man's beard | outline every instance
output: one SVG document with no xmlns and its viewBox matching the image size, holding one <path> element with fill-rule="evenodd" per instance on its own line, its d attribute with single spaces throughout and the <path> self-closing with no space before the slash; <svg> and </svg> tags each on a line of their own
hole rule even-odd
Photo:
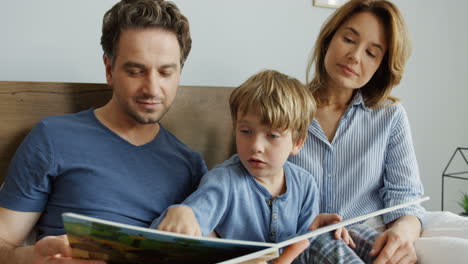
<svg viewBox="0 0 468 264">
<path fill-rule="evenodd" d="M 141 124 L 154 124 L 159 122 L 161 118 L 165 115 L 168 110 L 169 109 L 166 109 L 162 112 L 153 117 L 145 117 L 142 115 L 141 115 L 136 111 L 127 106 L 126 108 L 125 106 L 125 110 L 130 117 L 136 121 Z M 148 113 L 155 113 L 155 111 L 149 110 L 150 111 L 145 111 Z"/>
<path fill-rule="evenodd" d="M 137 122 L 141 124 L 153 124 L 158 123 L 161 119 L 167 112 L 169 108 L 161 110 L 163 111 L 158 113 L 157 114 L 156 110 L 149 109 L 144 112 L 147 113 L 153 113 L 156 115 L 153 117 L 146 117 L 138 112 L 135 106 L 135 109 L 132 108 L 131 104 L 124 100 L 119 100 L 125 112 L 133 119 Z M 165 101 L 164 98 L 157 98 L 156 102 L 157 101 L 163 105 Z M 140 98 L 134 98 L 134 101 L 138 101 L 136 100 Z"/>
</svg>

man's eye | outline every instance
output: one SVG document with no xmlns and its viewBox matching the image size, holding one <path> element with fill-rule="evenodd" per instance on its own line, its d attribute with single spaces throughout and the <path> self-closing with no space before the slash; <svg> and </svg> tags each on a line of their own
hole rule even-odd
<svg viewBox="0 0 468 264">
<path fill-rule="evenodd" d="M 141 70 L 127 70 L 127 73 L 130 75 L 138 75 L 143 73 L 143 71 Z"/>
<path fill-rule="evenodd" d="M 160 72 L 160 75 L 164 77 L 168 77 L 172 75 L 172 72 L 162 71 L 164 72 Z"/>
</svg>

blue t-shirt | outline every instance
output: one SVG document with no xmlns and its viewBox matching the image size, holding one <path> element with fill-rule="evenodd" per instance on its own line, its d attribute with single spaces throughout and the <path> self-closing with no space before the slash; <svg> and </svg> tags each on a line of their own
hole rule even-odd
<svg viewBox="0 0 468 264">
<path fill-rule="evenodd" d="M 64 233 L 61 216 L 62 212 L 73 212 L 122 223 L 146 227 L 170 205 L 182 202 L 197 186 L 202 175 L 208 170 L 200 154 L 191 150 L 163 127 L 152 141 L 142 146 L 134 146 L 110 130 L 97 120 L 92 109 L 79 113 L 45 118 L 36 125 L 19 147 L 10 165 L 5 183 L 0 190 L 0 206 L 16 211 L 33 212 L 43 212 L 37 224 L 38 239 L 48 235 L 58 235 Z"/>
<path fill-rule="evenodd" d="M 204 236 L 208 235 L 214 230 L 223 238 L 277 243 L 285 240 L 294 235 L 306 232 L 319 211 L 318 189 L 312 176 L 307 171 L 287 161 L 284 166 L 284 171 L 286 183 L 286 192 L 274 199 L 267 189 L 256 181 L 239 160 L 238 155 L 234 156 L 217 166 L 203 177 L 197 190 L 186 199 L 182 204 L 190 207 L 194 212 Z M 163 219 L 164 214 L 153 223 L 151 227 L 156 228 Z"/>
</svg>

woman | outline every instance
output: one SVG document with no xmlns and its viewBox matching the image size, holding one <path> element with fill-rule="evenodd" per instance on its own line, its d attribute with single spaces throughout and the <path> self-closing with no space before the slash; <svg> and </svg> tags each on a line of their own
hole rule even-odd
<svg viewBox="0 0 468 264">
<path fill-rule="evenodd" d="M 313 69 L 315 74 L 308 85 L 318 104 L 316 119 L 310 125 L 308 138 L 300 153 L 289 159 L 315 175 L 321 194 L 321 213 L 339 213 L 346 219 L 419 198 L 423 191 L 413 146 L 409 124 L 404 108 L 390 93 L 393 87 L 399 84 L 410 52 L 410 45 L 405 24 L 397 7 L 387 0 L 351 0 L 336 11 L 321 28 L 307 71 L 309 77 Z M 417 263 L 416 250 L 424 264 L 435 258 L 444 262 L 455 259 L 460 260 L 467 255 L 465 248 L 468 244 L 466 234 L 457 234 L 458 238 L 450 241 L 452 249 L 444 254 L 429 252 L 442 247 L 447 251 L 448 245 L 441 245 L 446 239 L 419 239 L 423 221 L 425 225 L 423 235 L 447 236 L 447 232 L 435 234 L 434 229 L 445 230 L 450 224 L 468 226 L 468 222 L 452 215 L 448 221 L 442 213 L 426 214 L 422 206 L 413 206 L 384 215 L 372 223 L 384 231 L 376 237 L 373 233 L 364 235 L 349 228 L 355 242 L 366 241 L 372 245 L 371 256 L 375 257 L 375 263 Z M 436 220 L 442 218 L 449 223 L 444 226 L 437 226 Z M 290 248 L 289 255 L 294 255 L 294 249 Z"/>
<path fill-rule="evenodd" d="M 403 19 L 396 5 L 384 0 L 357 0 L 348 2 L 335 12 L 322 27 L 308 69 L 308 75 L 315 65 L 315 75 L 308 85 L 318 104 L 317 116 L 309 128 L 309 138 L 299 154 L 291 158 L 291 161 L 303 167 L 315 176 L 321 192 L 321 213 L 339 213 L 346 219 L 419 198 L 423 192 L 412 142 L 408 120 L 404 109 L 397 99 L 389 95 L 392 88 L 400 82 L 406 61 L 410 53 L 410 45 Z M 424 209 L 418 205 L 403 209 L 384 215 L 383 222 L 388 228 L 376 238 L 371 255 L 377 258 L 375 263 L 416 263 L 416 255 L 413 243 L 420 235 Z"/>
</svg>

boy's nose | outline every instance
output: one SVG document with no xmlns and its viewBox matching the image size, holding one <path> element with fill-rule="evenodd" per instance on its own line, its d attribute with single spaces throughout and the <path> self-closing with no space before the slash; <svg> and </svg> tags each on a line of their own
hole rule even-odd
<svg viewBox="0 0 468 264">
<path fill-rule="evenodd" d="M 256 137 L 251 143 L 251 149 L 252 153 L 260 153 L 264 152 L 264 143 L 262 139 L 258 137 Z"/>
</svg>

